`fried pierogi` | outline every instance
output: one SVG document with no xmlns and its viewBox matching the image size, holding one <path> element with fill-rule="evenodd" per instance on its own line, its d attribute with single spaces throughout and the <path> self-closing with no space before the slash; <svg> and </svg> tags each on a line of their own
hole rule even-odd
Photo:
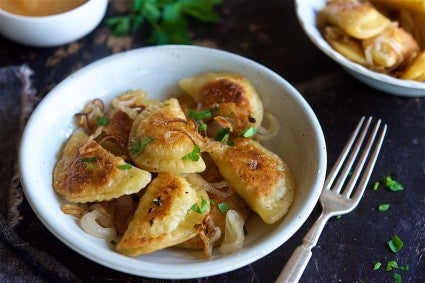
<svg viewBox="0 0 425 283">
<path fill-rule="evenodd" d="M 151 172 L 166 172 L 178 174 L 200 172 L 205 170 L 205 164 L 202 158 L 191 158 L 190 153 L 197 153 L 200 149 L 200 144 L 204 142 L 202 136 L 198 133 L 197 128 L 193 121 L 188 121 L 179 104 L 177 99 L 172 98 L 163 102 L 149 106 L 139 114 L 132 126 L 129 138 L 129 145 L 130 155 L 134 163 L 141 168 Z"/>
<path fill-rule="evenodd" d="M 189 239 L 197 235 L 198 231 L 197 226 L 202 223 L 210 208 L 210 202 L 207 194 L 203 188 L 191 186 L 183 176 L 167 173 L 159 173 L 155 179 L 150 183 L 145 192 L 141 198 L 133 218 L 130 223 L 126 231 L 116 247 L 119 252 L 127 255 L 134 256 L 150 253 L 164 248 L 176 245 Z"/>
<path fill-rule="evenodd" d="M 234 146 L 229 146 L 221 143 L 221 146 L 213 147 L 210 153 L 220 172 L 227 181 L 230 187 L 236 191 L 246 202 L 252 210 L 259 214 L 263 221 L 269 224 L 275 223 L 285 215 L 293 201 L 295 190 L 295 183 L 294 178 L 288 166 L 275 154 L 265 148 L 260 144 L 254 140 L 243 138 L 234 139 Z"/>
<path fill-rule="evenodd" d="M 67 200 L 71 202 L 81 203 L 108 200 L 127 194 L 132 194 L 138 192 L 148 184 L 151 180 L 151 174 L 145 171 L 126 163 L 122 158 L 113 155 L 101 146 L 95 141 L 91 139 L 82 131 L 76 131 L 70 138 L 64 148 L 62 157 L 58 162 L 54 169 L 53 176 L 53 187 L 56 192 L 61 195 Z"/>
<path fill-rule="evenodd" d="M 366 39 L 377 35 L 387 28 L 391 21 L 384 15 L 374 8 L 370 3 L 358 0 L 330 0 L 324 8 L 320 10 L 317 16 L 317 20 L 319 27 L 323 28 L 325 26 L 330 24 L 338 27 L 344 31 L 348 35 L 358 39 Z"/>
<path fill-rule="evenodd" d="M 214 116 L 223 117 L 230 123 L 232 130 L 236 135 L 241 133 L 251 126 L 258 128 L 261 124 L 263 117 L 263 105 L 259 96 L 256 90 L 247 78 L 233 73 L 205 73 L 195 76 L 182 79 L 179 83 L 180 88 L 193 98 L 197 102 L 200 109 L 212 109 Z"/>
</svg>

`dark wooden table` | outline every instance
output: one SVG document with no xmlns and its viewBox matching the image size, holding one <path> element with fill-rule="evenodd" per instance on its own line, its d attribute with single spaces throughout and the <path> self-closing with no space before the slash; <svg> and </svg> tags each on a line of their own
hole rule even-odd
<svg viewBox="0 0 425 283">
<path fill-rule="evenodd" d="M 210 46 L 240 54 L 256 61 L 277 72 L 297 88 L 314 110 L 323 128 L 328 150 L 328 167 L 332 166 L 355 124 L 362 115 L 378 117 L 388 124 L 388 133 L 365 195 L 359 205 L 353 212 L 338 219 L 331 219 L 325 228 L 301 281 L 306 282 L 392 282 L 394 271 L 401 275 L 403 282 L 425 282 L 425 99 L 396 96 L 383 93 L 361 83 L 346 73 L 335 63 L 317 49 L 306 37 L 297 21 L 293 1 L 281 0 L 227 0 L 219 7 L 220 19 L 216 25 L 193 23 L 191 27 L 194 44 Z M 32 48 L 16 44 L 0 36 L 0 67 L 27 64 L 34 71 L 33 82 L 38 97 L 42 98 L 57 84 L 76 70 L 98 59 L 120 51 L 148 46 L 146 28 L 129 38 L 114 39 L 105 25 L 101 24 L 95 31 L 75 43 L 55 48 Z M 79 255 L 56 239 L 40 222 L 25 200 L 19 208 L 24 218 L 16 228 L 19 236 L 34 247 L 47 253 L 60 262 L 82 281 L 163 282 L 167 281 L 139 277 L 118 272 L 95 263 Z M 183 282 L 273 282 L 320 212 L 318 204 L 308 220 L 292 238 L 272 253 L 247 266 L 225 274 L 194 280 L 173 280 Z M 381 186 L 376 192 L 372 188 L 374 183 L 389 175 L 404 185 L 404 191 L 392 192 Z M 404 247 L 397 253 L 393 253 L 385 243 L 396 234 L 404 241 Z M 397 261 L 399 265 L 409 265 L 409 270 L 385 271 L 386 263 L 391 260 Z M 390 209 L 386 212 L 379 212 L 376 207 L 381 203 L 390 203 Z M 383 262 L 380 270 L 372 270 L 376 261 Z M 107 17 L 116 13 L 110 4 Z"/>
</svg>

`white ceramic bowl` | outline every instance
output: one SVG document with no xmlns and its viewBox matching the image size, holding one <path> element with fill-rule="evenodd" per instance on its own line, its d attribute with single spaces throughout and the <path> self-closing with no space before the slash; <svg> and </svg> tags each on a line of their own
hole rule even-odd
<svg viewBox="0 0 425 283">
<path fill-rule="evenodd" d="M 295 0 L 297 17 L 302 27 L 309 38 L 315 45 L 327 55 L 341 65 L 346 71 L 359 80 L 368 85 L 384 92 L 400 96 L 419 97 L 425 96 L 425 83 L 407 80 L 402 80 L 380 73 L 372 71 L 358 64 L 354 63 L 333 49 L 322 36 L 316 25 L 316 14 L 321 8 L 325 6 L 327 0 Z"/>
<path fill-rule="evenodd" d="M 317 202 L 324 180 L 327 159 L 325 142 L 321 128 L 312 110 L 303 98 L 288 82 L 272 71 L 250 60 L 237 55 L 213 49 L 191 46 L 163 46 L 138 49 L 104 58 L 83 68 L 59 84 L 41 101 L 28 122 L 22 138 L 19 161 L 22 181 L 27 199 L 38 217 L 51 232 L 72 249 L 95 262 L 123 272 L 148 277 L 176 279 L 205 277 L 233 270 L 255 261 L 276 249 L 291 237 L 306 220 Z M 105 241 L 95 238 L 83 232 L 74 218 L 61 212 L 62 199 L 52 189 L 52 170 L 57 161 L 64 143 L 75 129 L 73 115 L 81 110 L 88 101 L 99 97 L 108 104 L 112 98 L 130 89 L 145 89 L 153 97 L 161 99 L 176 95 L 181 92 L 176 85 L 181 78 L 209 71 L 237 72 L 247 77 L 259 91 L 266 110 L 276 115 L 281 125 L 279 135 L 265 145 L 282 157 L 291 167 L 296 179 L 297 190 L 295 201 L 285 219 L 274 225 L 263 224 L 256 216 L 249 219 L 247 226 L 248 234 L 243 249 L 236 253 L 228 255 L 215 255 L 209 260 L 197 259 L 188 251 L 170 248 L 147 255 L 132 258 L 117 253 Z"/>
<path fill-rule="evenodd" d="M 103 18 L 106 11 L 108 0 L 88 0 L 85 4 L 67 12 L 48 16 L 33 17 L 31 16 L 22 16 L 10 13 L 0 9 L 0 34 L 14 41 L 25 45 L 37 47 L 52 47 L 72 42 L 81 38 L 91 32 L 100 22 Z"/>
</svg>

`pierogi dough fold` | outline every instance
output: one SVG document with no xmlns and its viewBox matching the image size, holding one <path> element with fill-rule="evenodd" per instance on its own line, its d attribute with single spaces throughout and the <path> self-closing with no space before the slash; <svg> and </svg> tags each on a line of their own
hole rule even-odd
<svg viewBox="0 0 425 283">
<path fill-rule="evenodd" d="M 327 25 L 334 25 L 339 27 L 347 34 L 357 39 L 366 39 L 375 36 L 380 33 L 390 24 L 390 20 L 369 3 L 357 0 L 329 0 L 326 5 L 317 15 L 318 26 L 322 28 Z"/>
<path fill-rule="evenodd" d="M 411 34 L 400 28 L 396 22 L 394 22 L 386 28 L 383 32 L 374 37 L 363 40 L 362 44 L 365 51 L 366 60 L 372 69 L 376 69 L 381 72 L 390 71 L 410 63 L 412 60 L 419 52 L 419 47 L 416 41 Z"/>
<path fill-rule="evenodd" d="M 212 148 L 210 154 L 222 175 L 233 189 L 242 197 L 252 210 L 256 212 L 266 223 L 270 224 L 274 223 L 283 217 L 287 212 L 294 199 L 295 189 L 295 180 L 288 166 L 275 154 L 265 148 L 260 144 L 254 140 L 243 138 L 234 139 L 234 146 L 230 146 L 223 144 Z"/>
<path fill-rule="evenodd" d="M 54 169 L 53 176 L 53 187 L 56 192 L 61 195 L 67 200 L 71 202 L 80 203 L 110 200 L 126 194 L 131 194 L 136 193 L 146 186 L 151 180 L 151 174 L 145 171 L 126 163 L 122 158 L 115 156 L 101 146 L 95 141 L 90 139 L 84 132 L 80 130 L 72 134 L 64 148 L 62 157 L 58 162 Z"/>
<path fill-rule="evenodd" d="M 137 116 L 130 131 L 129 142 L 130 155 L 134 163 L 139 167 L 150 172 L 166 172 L 178 174 L 201 172 L 205 170 L 205 164 L 201 156 L 198 160 L 184 157 L 202 146 L 203 139 L 199 134 L 196 126 L 192 121 L 188 121 L 176 98 L 172 98 L 161 103 L 150 105 Z"/>
<path fill-rule="evenodd" d="M 195 187 L 191 186 L 183 176 L 167 173 L 159 173 L 155 179 L 148 186 L 140 201 L 132 220 L 122 238 L 116 247 L 119 252 L 131 256 L 150 253 L 161 249 L 179 244 L 195 236 L 199 233 L 197 226 L 201 224 L 208 213 L 210 208 L 210 202 L 207 194 L 203 188 Z M 196 204 L 199 210 L 191 209 Z"/>
<path fill-rule="evenodd" d="M 261 125 L 263 117 L 263 104 L 256 90 L 247 78 L 237 74 L 231 73 L 204 73 L 196 76 L 184 78 L 179 82 L 180 88 L 193 98 L 201 109 L 212 109 L 214 116 L 218 116 L 225 117 L 227 121 L 231 124 L 232 130 L 237 134 L 243 133 L 248 127 L 253 126 L 257 128 Z"/>
</svg>

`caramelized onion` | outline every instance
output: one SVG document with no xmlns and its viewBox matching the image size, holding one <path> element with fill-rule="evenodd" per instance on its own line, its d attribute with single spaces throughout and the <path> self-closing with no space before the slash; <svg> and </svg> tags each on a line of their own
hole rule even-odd
<svg viewBox="0 0 425 283">
<path fill-rule="evenodd" d="M 63 213 L 73 216 L 77 218 L 81 218 L 87 211 L 83 208 L 79 206 L 70 204 L 65 204 L 67 205 L 63 205 L 61 209 Z"/>
<path fill-rule="evenodd" d="M 244 239 L 244 220 L 242 216 L 238 212 L 234 210 L 228 210 L 226 214 L 225 230 L 224 234 L 224 238 L 219 250 L 221 254 L 227 254 L 235 252 L 241 249 L 243 245 Z"/>
<path fill-rule="evenodd" d="M 185 176 L 188 182 L 196 186 L 202 187 L 204 189 L 209 193 L 213 194 L 220 197 L 221 198 L 226 198 L 232 195 L 234 192 L 230 187 L 229 189 L 227 182 L 225 181 L 220 182 L 216 183 L 209 183 L 203 179 L 200 175 L 196 174 L 188 174 Z M 222 191 L 218 189 L 222 188 L 226 188 L 227 186 L 227 191 Z"/>
<path fill-rule="evenodd" d="M 115 229 L 112 225 L 112 217 L 103 210 L 99 208 L 93 210 L 84 214 L 80 220 L 81 228 L 87 233 L 97 238 L 104 239 L 110 239 L 114 238 L 116 233 Z M 100 223 L 111 222 L 111 226 L 107 227 L 102 226 Z"/>
<path fill-rule="evenodd" d="M 280 127 L 279 121 L 278 120 L 273 114 L 269 113 L 264 113 L 264 115 L 268 118 L 269 122 L 269 127 L 267 128 L 262 127 L 264 126 L 259 127 L 258 131 L 255 137 L 257 140 L 261 141 L 265 141 L 270 139 L 276 136 L 279 131 Z"/>
<path fill-rule="evenodd" d="M 103 111 L 105 107 L 103 101 L 99 99 L 94 99 L 84 107 L 83 112 L 77 113 L 75 115 L 77 126 L 91 131 L 97 127 L 97 120 L 99 117 L 103 117 L 104 115 Z"/>
</svg>

